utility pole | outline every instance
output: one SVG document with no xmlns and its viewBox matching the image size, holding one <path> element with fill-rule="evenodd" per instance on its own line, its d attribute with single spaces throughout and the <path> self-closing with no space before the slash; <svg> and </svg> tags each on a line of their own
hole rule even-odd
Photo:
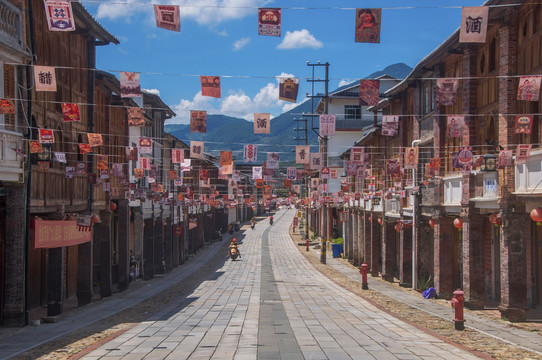
<svg viewBox="0 0 542 360">
<path fill-rule="evenodd" d="M 329 101 L 328 97 L 329 77 L 329 68 L 330 64 L 328 62 L 322 63 L 319 61 L 316 63 L 311 63 L 307 61 L 307 66 L 312 66 L 312 78 L 307 80 L 307 81 L 312 83 L 312 90 L 311 101 L 314 101 L 314 98 L 323 98 L 324 104 L 323 114 L 328 114 L 328 105 Z M 320 263 L 326 264 L 326 254 L 327 240 L 330 235 L 329 210 L 324 202 L 322 209 L 324 234 L 322 234 Z M 312 129 L 318 135 L 322 142 L 322 151 L 323 167 L 328 167 L 328 136 L 321 136 L 319 132 L 316 131 L 313 123 L 314 117 L 319 117 L 319 114 L 313 114 L 306 115 L 311 117 Z M 314 83 L 324 82 L 324 95 L 314 95 Z M 315 78 L 315 69 L 318 67 L 325 67 L 325 75 L 323 80 L 319 77 Z M 323 179 L 323 186 L 325 190 L 324 195 L 327 195 L 327 187 L 328 183 L 327 179 Z M 312 108 L 314 112 L 314 102 Z"/>
</svg>

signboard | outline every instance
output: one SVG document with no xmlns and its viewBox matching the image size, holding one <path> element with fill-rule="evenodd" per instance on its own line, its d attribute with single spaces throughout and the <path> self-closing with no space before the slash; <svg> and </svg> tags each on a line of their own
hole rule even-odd
<svg viewBox="0 0 542 360">
<path fill-rule="evenodd" d="M 34 248 L 55 248 L 80 244 L 92 241 L 91 240 L 91 232 L 78 230 L 76 220 L 67 220 L 59 221 L 34 219 Z"/>
</svg>

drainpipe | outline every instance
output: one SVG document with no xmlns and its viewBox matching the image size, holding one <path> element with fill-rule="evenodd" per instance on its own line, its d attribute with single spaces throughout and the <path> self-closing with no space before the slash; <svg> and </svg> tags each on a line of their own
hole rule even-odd
<svg viewBox="0 0 542 360">
<path fill-rule="evenodd" d="M 417 258 L 416 254 L 417 244 L 417 216 L 418 198 L 418 194 L 414 194 L 413 210 L 412 221 L 412 288 L 416 290 L 417 278 Z M 415 187 L 416 181 L 416 175 L 417 169 L 412 169 L 413 187 Z M 412 140 L 411 147 L 418 146 L 421 140 Z"/>
</svg>

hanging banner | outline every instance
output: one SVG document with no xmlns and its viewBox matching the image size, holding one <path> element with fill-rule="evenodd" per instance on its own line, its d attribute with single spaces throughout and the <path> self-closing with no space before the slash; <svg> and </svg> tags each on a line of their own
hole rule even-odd
<svg viewBox="0 0 542 360">
<path fill-rule="evenodd" d="M 134 72 L 120 72 L 120 90 L 122 98 L 129 97 L 141 97 L 140 77 L 140 73 Z"/>
<path fill-rule="evenodd" d="M 50 168 L 50 162 L 48 161 L 38 161 L 38 171 L 43 172 L 48 172 Z"/>
<path fill-rule="evenodd" d="M 238 170 L 234 170 L 232 173 L 232 181 L 237 183 L 240 182 L 240 171 Z"/>
<path fill-rule="evenodd" d="M 143 109 L 138 107 L 129 107 L 131 108 L 127 108 L 128 118 L 128 126 L 131 127 L 141 127 L 145 125 L 144 114 Z"/>
<path fill-rule="evenodd" d="M 515 164 L 517 165 L 524 164 L 529 160 L 531 148 L 533 146 L 530 144 L 521 144 L 517 146 L 516 153 Z"/>
<path fill-rule="evenodd" d="M 138 148 L 136 147 L 126 147 L 125 150 L 126 156 L 126 160 L 129 161 L 136 161 L 138 157 Z"/>
<path fill-rule="evenodd" d="M 354 164 L 363 164 L 364 162 L 365 154 L 364 147 L 352 147 L 350 150 L 350 161 Z"/>
<path fill-rule="evenodd" d="M 499 155 L 497 163 L 497 169 L 504 169 L 508 166 L 512 166 L 513 151 L 511 150 L 500 150 Z"/>
<path fill-rule="evenodd" d="M 437 175 L 439 170 L 440 170 L 441 164 L 441 159 L 439 158 L 431 158 L 428 164 L 427 168 L 428 172 L 426 172 L 427 177 L 433 177 Z"/>
<path fill-rule="evenodd" d="M 9 114 L 7 115 L 11 114 L 11 115 L 15 114 L 15 108 L 14 103 L 12 100 L 6 99 L 0 99 L 0 114 L 4 115 Z"/>
<path fill-rule="evenodd" d="M 399 164 L 399 160 L 395 159 L 389 159 L 391 160 L 387 160 L 387 174 L 392 177 L 399 177 L 401 174 L 401 170 Z"/>
<path fill-rule="evenodd" d="M 456 105 L 456 94 L 458 87 L 458 79 L 448 78 L 442 78 L 436 80 L 436 104 L 443 106 L 449 106 Z"/>
<path fill-rule="evenodd" d="M 254 180 L 262 179 L 262 167 L 253 167 L 252 170 L 252 176 Z"/>
<path fill-rule="evenodd" d="M 540 88 L 542 76 L 521 76 L 519 83 L 517 96 L 517 100 L 530 101 L 538 101 L 539 98 Z"/>
<path fill-rule="evenodd" d="M 468 146 L 461 146 L 459 149 L 457 156 L 457 159 L 461 166 L 459 167 L 465 170 L 470 170 L 471 166 L 472 168 L 472 164 L 473 156 L 472 147 Z"/>
<path fill-rule="evenodd" d="M 322 167 L 320 171 L 320 179 L 329 179 L 329 175 L 330 171 L 329 167 Z"/>
<path fill-rule="evenodd" d="M 331 169 L 330 172 L 330 178 L 333 179 L 337 179 L 338 177 L 338 170 L 336 169 Z"/>
<path fill-rule="evenodd" d="M 177 164 L 179 164 L 183 162 L 184 160 L 184 150 L 180 149 L 172 149 L 172 155 L 171 153 L 172 159 L 172 163 Z"/>
<path fill-rule="evenodd" d="M 106 155 L 96 155 L 96 168 L 100 170 L 104 169 L 108 169 L 108 156 Z"/>
<path fill-rule="evenodd" d="M 418 164 L 418 150 L 420 150 L 416 147 L 407 147 L 406 149 L 405 147 L 404 160 L 404 168 L 407 169 L 416 169 Z"/>
<path fill-rule="evenodd" d="M 123 170 L 123 164 L 119 163 L 114 163 L 112 164 L 113 176 L 120 177 L 122 176 Z"/>
<path fill-rule="evenodd" d="M 139 168 L 143 170 L 150 170 L 151 165 L 150 162 L 150 158 L 144 157 L 140 157 L 139 160 Z"/>
<path fill-rule="evenodd" d="M 394 136 L 396 135 L 398 131 L 399 121 L 399 116 L 395 115 L 383 115 L 382 118 L 382 128 L 381 132 L 382 136 Z"/>
<path fill-rule="evenodd" d="M 39 142 L 42 144 L 53 144 L 54 142 L 54 135 L 53 130 L 47 129 L 39 129 Z"/>
<path fill-rule="evenodd" d="M 259 134 L 270 133 L 270 114 L 268 113 L 254 113 L 254 132 L 255 134 Z"/>
<path fill-rule="evenodd" d="M 136 178 L 141 179 L 144 177 L 144 169 L 142 168 L 134 168 L 133 170 L 135 179 Z M 150 169 L 150 163 L 148 163 L 149 167 Z"/>
<path fill-rule="evenodd" d="M 256 163 L 257 161 L 257 145 L 247 144 L 245 144 L 244 147 L 243 161 L 246 163 Z"/>
<path fill-rule="evenodd" d="M 181 164 L 181 172 L 186 172 L 191 171 L 191 159 L 185 159 Z"/>
<path fill-rule="evenodd" d="M 200 76 L 201 88 L 202 96 L 206 96 L 210 97 L 219 98 L 221 97 L 220 78 L 219 76 Z"/>
<path fill-rule="evenodd" d="M 336 116 L 334 115 L 320 115 L 319 118 L 319 126 L 320 136 L 333 136 L 335 135 L 336 125 Z"/>
<path fill-rule="evenodd" d="M 64 122 L 78 121 L 82 120 L 80 118 L 80 112 L 78 104 L 66 103 L 62 103 L 61 105 L 63 117 Z"/>
<path fill-rule="evenodd" d="M 322 154 L 320 153 L 311 153 L 310 156 L 310 170 L 320 170 L 322 167 Z"/>
<path fill-rule="evenodd" d="M 515 122 L 515 126 L 514 133 L 517 134 L 531 134 L 532 130 L 533 116 L 531 115 L 518 115 L 516 118 Z"/>
<path fill-rule="evenodd" d="M 92 147 L 88 144 L 83 143 L 79 143 L 78 145 L 80 153 L 83 154 L 92 152 Z"/>
<path fill-rule="evenodd" d="M 141 137 L 139 139 L 139 144 L 138 148 L 139 154 L 151 154 L 152 156 L 152 140 L 151 138 Z"/>
<path fill-rule="evenodd" d="M 87 174 L 86 169 L 86 163 L 84 162 L 77 162 L 76 170 L 76 174 L 81 175 L 85 175 Z"/>
<path fill-rule="evenodd" d="M 199 177 L 200 181 L 207 181 L 209 178 L 209 173 L 208 169 L 201 169 L 199 172 Z"/>
<path fill-rule="evenodd" d="M 287 170 L 287 179 L 290 180 L 296 180 L 296 168 L 294 167 L 288 167 Z"/>
<path fill-rule="evenodd" d="M 281 37 L 281 8 L 258 8 L 258 35 Z"/>
<path fill-rule="evenodd" d="M 377 8 L 375 9 L 360 9 L 356 9 L 355 34 L 355 42 L 366 43 L 380 43 L 381 9 Z"/>
<path fill-rule="evenodd" d="M 362 106 L 376 106 L 379 101 L 379 80 L 360 80 L 359 97 L 360 98 L 359 105 Z"/>
<path fill-rule="evenodd" d="M 485 6 L 481 6 L 477 7 L 463 7 L 462 10 L 460 32 L 459 43 L 485 43 L 486 41 L 487 28 L 489 20 L 489 7 Z"/>
<path fill-rule="evenodd" d="M 104 145 L 103 144 L 103 139 L 101 134 L 91 133 L 87 133 L 88 143 L 91 147 L 100 146 Z"/>
<path fill-rule="evenodd" d="M 67 163 L 66 154 L 63 152 L 54 152 L 54 156 L 56 161 L 60 163 Z"/>
<path fill-rule="evenodd" d="M 206 133 L 206 115 L 207 115 L 206 111 L 195 111 L 191 110 L 190 113 L 190 132 L 195 133 Z"/>
<path fill-rule="evenodd" d="M 464 133 L 465 128 L 465 124 L 464 115 L 448 115 L 447 118 L 447 124 L 448 136 L 451 137 L 462 137 Z"/>
<path fill-rule="evenodd" d="M 55 0 L 48 0 L 44 1 L 46 17 L 49 30 L 52 31 L 75 31 L 75 23 L 73 17 L 73 13 L 71 5 L 71 1 Z"/>
<path fill-rule="evenodd" d="M 190 157 L 193 158 L 203 159 L 204 149 L 204 142 L 198 141 L 190 141 Z"/>
<path fill-rule="evenodd" d="M 37 91 L 41 91 L 56 92 L 57 88 L 55 68 L 50 66 L 40 66 L 34 65 L 33 68 L 34 72 L 34 76 L 35 90 Z"/>
<path fill-rule="evenodd" d="M 279 77 L 279 99 L 295 103 L 297 99 L 298 90 L 299 86 L 299 78 L 291 78 Z"/>
<path fill-rule="evenodd" d="M 232 152 L 230 151 L 221 151 L 220 154 L 220 166 L 228 165 L 232 164 Z"/>
<path fill-rule="evenodd" d="M 78 231 L 76 220 L 65 220 L 59 221 L 35 219 L 33 219 L 34 237 L 34 248 L 56 248 L 81 244 L 91 241 L 92 232 L 88 231 Z"/>
<path fill-rule="evenodd" d="M 66 165 L 65 174 L 65 178 L 71 179 L 75 177 L 75 167 L 67 166 Z"/>
<path fill-rule="evenodd" d="M 276 152 L 270 152 L 272 153 L 267 153 L 266 165 L 268 169 L 278 169 L 279 167 L 279 154 Z"/>
<path fill-rule="evenodd" d="M 154 5 L 154 9 L 156 24 L 157 27 L 160 28 L 173 31 L 180 32 L 181 23 L 180 20 L 180 13 L 179 6 L 175 5 Z"/>
<path fill-rule="evenodd" d="M 305 164 L 309 164 L 310 158 L 310 146 L 306 145 L 297 145 L 296 148 L 296 163 Z"/>
</svg>

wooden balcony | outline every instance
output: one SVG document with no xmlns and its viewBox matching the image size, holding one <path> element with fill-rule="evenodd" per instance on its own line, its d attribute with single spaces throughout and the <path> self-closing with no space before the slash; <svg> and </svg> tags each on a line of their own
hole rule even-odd
<svg viewBox="0 0 542 360">
<path fill-rule="evenodd" d="M 37 166 L 33 165 L 31 183 L 31 213 L 37 213 L 54 211 L 60 206 L 64 206 L 64 212 L 71 212 L 80 211 L 86 209 L 88 205 L 88 176 L 77 175 L 71 179 L 65 178 L 65 169 L 51 169 L 47 172 L 38 171 Z"/>
</svg>

